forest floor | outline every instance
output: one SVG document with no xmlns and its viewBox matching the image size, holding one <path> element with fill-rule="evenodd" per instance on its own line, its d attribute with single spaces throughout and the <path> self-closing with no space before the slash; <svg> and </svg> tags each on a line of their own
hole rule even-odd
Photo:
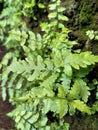
<svg viewBox="0 0 98 130">
<path fill-rule="evenodd" d="M 11 130 L 12 126 L 13 128 L 13 123 L 12 119 L 9 118 L 6 114 L 12 110 L 13 108 L 10 103 L 7 102 L 9 101 L 4 101 L 3 103 L 1 96 L 1 92 L 0 94 L 0 130 Z"/>
<path fill-rule="evenodd" d="M 13 128 L 13 123 L 12 119 L 10 119 L 7 115 L 7 113 L 11 111 L 13 109 L 12 105 L 8 102 L 8 97 L 6 101 L 4 101 L 2 100 L 1 91 L 1 85 L 0 87 L 0 130 L 11 130 L 12 126 Z M 4 56 L 6 52 L 6 51 L 4 47 L 2 46 L 0 46 L 0 62 L 2 58 Z M 1 74 L 1 69 L 0 72 Z"/>
</svg>

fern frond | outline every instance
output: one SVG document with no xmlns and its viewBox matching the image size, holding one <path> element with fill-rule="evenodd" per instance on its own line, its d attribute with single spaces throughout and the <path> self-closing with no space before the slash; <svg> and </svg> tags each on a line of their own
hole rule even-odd
<svg viewBox="0 0 98 130">
<path fill-rule="evenodd" d="M 73 86 L 70 91 L 68 96 L 70 100 L 71 99 L 81 99 L 81 97 L 83 101 L 86 102 L 88 101 L 88 98 L 90 94 L 89 89 L 89 88 L 86 84 L 82 79 L 79 79 L 77 78 L 74 83 Z"/>
<path fill-rule="evenodd" d="M 83 101 L 77 100 L 74 100 L 68 104 L 74 107 L 74 108 L 80 110 L 78 111 L 84 112 L 90 115 L 91 114 L 91 110 L 90 109 Z"/>
<path fill-rule="evenodd" d="M 64 62 L 65 66 L 66 64 L 70 64 L 73 68 L 77 69 L 81 68 L 79 67 L 85 68 L 89 65 L 96 64 L 94 63 L 98 62 L 98 56 L 94 56 L 91 52 L 83 52 L 79 54 L 70 54 L 69 56 L 65 58 Z"/>
</svg>

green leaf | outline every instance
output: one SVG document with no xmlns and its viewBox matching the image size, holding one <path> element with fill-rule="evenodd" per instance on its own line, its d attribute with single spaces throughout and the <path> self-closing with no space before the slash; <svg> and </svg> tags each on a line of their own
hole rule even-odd
<svg viewBox="0 0 98 130">
<path fill-rule="evenodd" d="M 98 36 L 95 36 L 95 40 L 98 40 Z"/>
<path fill-rule="evenodd" d="M 79 54 L 71 54 L 66 57 L 64 62 L 65 66 L 67 64 L 69 64 L 74 68 L 78 70 L 79 70 L 80 67 L 86 68 L 88 65 L 96 64 L 94 63 L 98 62 L 98 56 L 94 56 L 91 52 L 83 52 Z"/>
<path fill-rule="evenodd" d="M 25 124 L 24 130 L 30 130 L 31 126 L 31 124 L 27 122 Z"/>
<path fill-rule="evenodd" d="M 90 96 L 89 88 L 86 84 L 82 79 L 78 79 L 78 84 L 80 88 L 80 94 L 82 98 L 83 101 L 86 102 L 88 101 L 88 97 Z"/>
<path fill-rule="evenodd" d="M 92 30 L 88 30 L 86 33 L 86 34 L 91 40 L 94 39 L 95 35 L 94 36 L 94 31 Z"/>
<path fill-rule="evenodd" d="M 96 114 L 94 113 L 98 112 L 98 101 L 96 101 L 93 105 L 91 109 L 92 114 Z"/>
<path fill-rule="evenodd" d="M 64 7 L 59 7 L 58 10 L 58 12 L 62 12 L 66 10 L 65 9 Z"/>
<path fill-rule="evenodd" d="M 82 79 L 76 79 L 73 85 L 73 86 L 70 91 L 68 97 L 71 99 L 78 99 L 82 98 L 83 101 L 86 102 L 88 101 L 88 98 L 90 94 L 89 89 L 89 88 L 86 84 Z"/>
<path fill-rule="evenodd" d="M 9 93 L 8 93 L 10 97 L 9 102 L 12 102 L 13 97 L 14 99 L 14 94 L 15 94 L 13 89 L 11 88 L 9 88 Z"/>
<path fill-rule="evenodd" d="M 40 74 L 41 71 L 45 69 L 45 65 L 44 65 L 42 57 L 38 55 L 37 58 L 37 66 L 35 66 L 33 74 L 28 77 L 28 81 L 33 81 L 33 80 L 37 79 Z"/>
<path fill-rule="evenodd" d="M 61 0 L 57 0 L 56 4 L 59 6 L 61 4 Z"/>
<path fill-rule="evenodd" d="M 24 128 L 24 120 L 20 120 L 22 121 L 18 122 L 17 127 L 19 129 L 23 130 Z"/>
<path fill-rule="evenodd" d="M 93 66 L 89 66 L 86 68 L 81 68 L 78 70 L 74 70 L 74 74 L 77 76 L 75 77 L 82 78 L 89 74 L 89 72 L 93 70 Z"/>
<path fill-rule="evenodd" d="M 74 100 L 68 104 L 74 107 L 74 108 L 80 110 L 78 111 L 84 112 L 90 115 L 91 113 L 90 109 L 83 101 L 77 100 Z"/>
<path fill-rule="evenodd" d="M 66 99 L 57 99 L 56 101 L 58 109 L 57 107 L 57 113 L 59 113 L 59 117 L 61 118 L 67 114 L 68 110 L 68 105 Z"/>
<path fill-rule="evenodd" d="M 58 110 L 58 106 L 56 102 L 56 98 L 55 97 L 52 101 L 51 99 L 51 107 L 50 111 L 54 112 L 55 114 Z"/>
<path fill-rule="evenodd" d="M 67 76 L 71 77 L 72 75 L 72 67 L 68 64 L 67 63 L 64 67 L 64 71 Z"/>
<path fill-rule="evenodd" d="M 57 17 L 57 13 L 55 12 L 51 13 L 49 13 L 48 17 L 49 19 L 56 18 Z"/>
<path fill-rule="evenodd" d="M 50 75 L 47 79 L 42 82 L 41 86 L 44 86 L 45 88 L 49 88 L 49 86 L 53 85 L 53 84 L 57 78 L 58 76 L 58 74 L 56 73 L 52 73 L 52 75 Z"/>
<path fill-rule="evenodd" d="M 21 110 L 20 116 L 23 116 L 26 112 L 24 109 L 22 112 Z"/>
<path fill-rule="evenodd" d="M 49 10 L 55 10 L 57 6 L 55 2 L 54 4 L 49 4 L 48 8 L 49 6 Z"/>
<path fill-rule="evenodd" d="M 46 8 L 44 7 L 46 6 L 42 3 L 38 3 L 38 7 L 42 9 Z"/>
<path fill-rule="evenodd" d="M 48 70 L 53 70 L 54 66 L 53 67 L 53 63 L 48 57 L 44 62 L 46 65 Z"/>
<path fill-rule="evenodd" d="M 14 29 L 10 31 L 10 35 L 12 38 L 13 39 L 19 41 L 21 41 L 21 31 L 19 30 L 14 30 Z"/>
<path fill-rule="evenodd" d="M 62 66 L 63 61 L 61 53 L 59 50 L 55 50 L 53 57 L 53 62 L 55 66 L 56 68 L 57 66 L 57 68 Z"/>
<path fill-rule="evenodd" d="M 20 121 L 21 117 L 19 114 L 18 116 L 16 116 L 15 122 L 18 123 Z"/>
<path fill-rule="evenodd" d="M 51 99 L 48 98 L 43 100 L 44 106 L 42 110 L 42 113 L 47 114 L 51 109 L 52 104 L 53 106 Z"/>
<path fill-rule="evenodd" d="M 64 88 L 66 92 L 66 95 L 68 93 L 70 88 L 71 78 L 68 76 L 64 74 L 62 74 L 62 76 L 60 80 L 62 81 L 62 85 Z"/>
<path fill-rule="evenodd" d="M 63 15 L 59 14 L 58 17 L 59 20 L 68 21 L 68 17 L 67 17 Z"/>
<path fill-rule="evenodd" d="M 98 92 L 96 92 L 96 99 L 98 99 Z"/>
<path fill-rule="evenodd" d="M 70 128 L 69 123 L 63 123 L 63 129 L 65 130 L 69 130 L 69 126 Z"/>
<path fill-rule="evenodd" d="M 52 2 L 56 2 L 58 0 L 52 0 Z"/>
<path fill-rule="evenodd" d="M 57 84 L 58 90 L 58 97 L 65 98 L 66 92 L 63 86 L 59 84 Z"/>
<path fill-rule="evenodd" d="M 40 122 L 40 126 L 45 126 L 47 122 L 48 118 L 47 120 L 47 117 L 42 117 Z"/>
<path fill-rule="evenodd" d="M 72 100 L 73 99 L 80 99 L 80 94 L 79 96 L 81 89 L 80 91 L 80 87 L 77 80 L 76 80 L 71 88 L 70 92 L 69 90 L 68 98 Z"/>
<path fill-rule="evenodd" d="M 58 26 L 60 28 L 64 28 L 64 25 L 61 23 L 59 23 Z"/>
<path fill-rule="evenodd" d="M 35 98 L 37 95 L 37 97 L 42 98 L 46 95 L 46 90 L 45 92 L 44 88 L 40 87 L 34 88 L 36 87 L 32 88 L 32 93 L 31 94 L 32 98 Z M 37 99 L 35 99 L 35 100 L 36 100 Z"/>
<path fill-rule="evenodd" d="M 13 85 L 17 76 L 17 74 L 13 74 L 11 79 L 10 80 L 9 85 L 8 83 L 8 88 L 11 88 Z"/>
<path fill-rule="evenodd" d="M 14 56 L 12 52 L 10 52 L 6 54 L 2 60 L 1 64 L 3 65 L 7 65 L 10 59 Z"/>
<path fill-rule="evenodd" d="M 36 69 L 33 73 L 33 74 L 28 77 L 28 81 L 33 81 L 38 78 L 39 74 L 40 74 L 40 70 Z"/>
<path fill-rule="evenodd" d="M 16 87 L 16 89 L 20 89 L 22 86 L 24 78 L 23 80 L 22 76 L 17 82 Z"/>
<path fill-rule="evenodd" d="M 36 115 L 32 115 L 32 116 L 29 120 L 28 118 L 28 122 L 32 124 L 36 122 L 37 121 L 39 117 L 39 113 L 34 114 Z"/>
<path fill-rule="evenodd" d="M 4 102 L 6 99 L 7 94 L 6 93 L 6 87 L 2 87 L 2 97 Z"/>
<path fill-rule="evenodd" d="M 76 110 L 75 110 L 73 106 L 69 105 L 69 115 L 71 116 L 75 115 Z"/>
<path fill-rule="evenodd" d="M 36 38 L 36 36 L 34 32 L 30 31 L 28 32 L 29 34 L 30 40 L 35 40 Z"/>
<path fill-rule="evenodd" d="M 26 119 L 30 118 L 33 114 L 32 112 L 28 112 L 24 115 L 24 119 Z"/>
<path fill-rule="evenodd" d="M 53 97 L 55 94 L 51 88 L 52 87 L 45 86 L 44 90 L 42 91 L 45 91 L 45 94 L 50 97 Z"/>
<path fill-rule="evenodd" d="M 41 119 L 34 125 L 38 128 L 40 128 L 46 126 L 47 121 L 48 121 L 47 117 L 41 117 Z"/>
</svg>

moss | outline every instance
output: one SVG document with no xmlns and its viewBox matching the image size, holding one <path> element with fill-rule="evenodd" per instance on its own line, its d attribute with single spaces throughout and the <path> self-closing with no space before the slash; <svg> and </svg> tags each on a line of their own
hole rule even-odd
<svg viewBox="0 0 98 130">
<path fill-rule="evenodd" d="M 79 23 L 81 29 L 83 26 L 89 26 L 87 25 L 91 26 L 92 26 L 92 25 L 94 21 L 94 17 L 95 11 L 94 7 L 95 7 L 96 0 L 93 0 L 93 2 L 90 0 L 85 0 L 87 1 L 83 0 L 81 3 L 80 8 L 79 6 L 80 10 Z"/>
<path fill-rule="evenodd" d="M 98 130 L 98 115 L 97 114 L 95 115 L 90 116 L 84 115 L 84 116 L 80 114 L 80 116 L 76 116 L 70 117 L 66 116 L 68 117 L 65 117 L 65 121 L 69 123 L 70 123 L 70 130 Z"/>
</svg>

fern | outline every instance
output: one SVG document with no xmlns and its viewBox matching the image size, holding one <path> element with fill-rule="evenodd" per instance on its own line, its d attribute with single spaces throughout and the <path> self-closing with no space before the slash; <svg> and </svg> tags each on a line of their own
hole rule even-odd
<svg viewBox="0 0 98 130">
<path fill-rule="evenodd" d="M 96 101 L 93 105 L 91 110 L 92 114 L 96 114 L 94 113 L 98 112 L 98 101 Z"/>
<path fill-rule="evenodd" d="M 90 95 L 89 88 L 83 80 L 77 78 L 74 83 L 73 86 L 70 91 L 69 96 L 68 94 L 69 99 L 81 99 L 81 97 L 83 101 L 86 102 L 87 102 L 89 95 Z"/>
<path fill-rule="evenodd" d="M 44 34 L 42 35 L 38 33 L 35 34 L 24 26 L 20 28 L 9 30 L 9 36 L 5 42 L 6 47 L 10 50 L 12 47 L 15 51 L 8 52 L 4 57 L 2 61 L 0 66 L 2 69 L 1 79 L 2 81 L 2 94 L 3 100 L 6 100 L 6 91 L 8 91 L 9 96 L 9 100 L 16 108 L 11 112 L 8 115 L 14 119 L 16 128 L 20 130 L 30 130 L 34 129 L 47 130 L 56 129 L 58 125 L 58 130 L 62 129 L 66 130 L 70 129 L 67 123 L 62 122 L 64 116 L 69 112 L 70 116 L 71 115 L 75 114 L 76 110 L 78 110 L 84 113 L 92 114 L 92 110 L 96 111 L 97 111 L 96 107 L 97 105 L 93 106 L 93 109 L 90 108 L 87 104 L 90 94 L 90 89 L 85 79 L 86 75 L 90 72 L 92 68 L 98 60 L 98 56 L 94 56 L 91 52 L 72 53 L 72 48 L 75 42 L 69 41 L 68 34 L 69 30 L 64 26 L 62 21 L 66 21 L 69 19 L 61 13 L 66 9 L 63 7 L 61 7 L 61 0 L 53 0 L 49 5 L 50 13 L 48 16 L 50 22 L 43 23 L 40 25 Z M 51 116 L 57 118 L 60 122 L 53 122 L 49 121 L 48 113 L 50 112 L 54 114 Z M 31 9 L 32 6 L 35 6 L 35 1 L 30 2 L 25 4 L 24 9 L 29 8 Z M 34 2 L 33 5 L 30 3 Z"/>
<path fill-rule="evenodd" d="M 91 114 L 90 108 L 85 104 L 83 104 L 85 103 L 79 100 L 74 100 L 69 104 L 71 105 L 75 108 L 76 108 L 80 111 L 85 112 L 89 114 Z"/>
</svg>

